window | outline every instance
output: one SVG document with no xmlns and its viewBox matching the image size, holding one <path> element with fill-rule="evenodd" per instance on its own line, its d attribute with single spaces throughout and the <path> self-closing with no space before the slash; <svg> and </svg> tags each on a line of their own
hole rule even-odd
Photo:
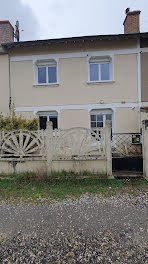
<svg viewBox="0 0 148 264">
<path fill-rule="evenodd" d="M 39 112 L 41 113 L 38 113 L 39 117 L 39 125 L 40 129 L 44 129 L 44 130 L 46 129 L 46 125 L 47 121 L 51 121 L 53 125 L 53 129 L 58 129 L 58 116 L 57 112 L 43 113 Z"/>
<path fill-rule="evenodd" d="M 52 84 L 57 83 L 57 65 L 56 61 L 52 60 L 48 61 L 38 61 L 36 65 L 37 65 L 37 83 L 40 84 Z"/>
<path fill-rule="evenodd" d="M 89 72 L 90 76 L 89 77 L 89 81 L 93 82 L 102 81 L 107 81 L 111 80 L 111 58 L 109 57 L 104 58 L 96 57 L 92 57 L 89 62 Z"/>
<path fill-rule="evenodd" d="M 112 111 L 110 110 L 92 110 L 90 114 L 91 129 L 93 129 L 105 127 L 105 122 L 106 120 L 110 120 L 111 122 L 111 129 L 112 127 Z"/>
</svg>

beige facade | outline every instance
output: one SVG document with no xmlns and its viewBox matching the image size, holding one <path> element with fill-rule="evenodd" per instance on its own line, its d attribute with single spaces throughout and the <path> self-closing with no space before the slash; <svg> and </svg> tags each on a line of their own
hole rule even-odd
<svg viewBox="0 0 148 264">
<path fill-rule="evenodd" d="M 5 113 L 3 114 L 8 114 L 9 112 L 9 61 L 8 56 L 7 54 L 1 55 L 0 53 L 0 112 Z"/>
<path fill-rule="evenodd" d="M 88 110 L 64 110 L 60 112 L 60 116 L 59 117 L 60 121 L 60 125 L 61 129 L 68 129 L 74 127 L 82 127 L 89 128 L 88 117 Z"/>
<path fill-rule="evenodd" d="M 132 133 L 136 133 L 140 132 L 140 127 L 139 110 L 138 108 L 128 107 L 119 107 L 115 109 L 110 109 L 111 112 L 112 110 L 112 122 L 113 132 L 120 133 L 128 133 L 126 132 Z M 59 128 L 63 129 L 67 129 L 75 127 L 81 127 L 90 128 L 90 113 L 92 112 L 87 109 L 84 110 L 80 109 L 75 109 L 71 110 L 63 110 L 59 111 L 58 116 L 58 118 Z M 33 118 L 34 116 L 33 112 L 17 112 L 18 115 L 22 115 L 27 118 Z M 101 109 L 102 114 L 107 109 L 105 108 Z M 100 112 L 99 106 L 97 110 L 96 108 L 96 112 Z M 145 119 L 142 114 L 141 121 Z"/>
<path fill-rule="evenodd" d="M 140 132 L 139 129 L 139 124 L 140 120 L 138 123 L 139 115 L 138 108 L 118 108 L 115 112 L 115 131 L 118 133 L 127 133 L 127 132 L 131 133 L 135 132 L 136 133 Z"/>
<path fill-rule="evenodd" d="M 141 88 L 142 98 L 142 102 L 148 102 L 148 52 L 145 52 L 141 54 Z"/>
<path fill-rule="evenodd" d="M 49 46 L 29 48 L 14 48 L 10 54 L 10 67 L 11 73 L 10 77 L 11 83 L 12 102 L 14 103 L 16 109 L 16 113 L 22 115 L 27 118 L 31 118 L 43 112 L 49 113 L 55 111 L 58 115 L 58 127 L 64 129 L 74 127 L 81 127 L 90 128 L 90 116 L 91 110 L 106 111 L 107 108 L 112 114 L 113 132 L 138 132 L 140 126 L 138 102 L 138 76 L 137 57 L 138 55 L 136 50 L 137 46 L 137 40 L 133 40 L 105 41 L 97 41 L 74 45 L 57 44 Z M 98 82 L 89 82 L 89 61 L 91 57 L 105 58 L 107 56 L 111 57 L 111 70 L 112 74 L 110 81 Z M 57 83 L 52 85 L 38 85 L 36 82 L 36 61 L 45 60 L 49 57 L 57 62 Z M 2 100 L 1 108 L 4 113 L 8 113 L 9 89 L 9 62 L 7 54 L 0 61 L 1 66 L 5 57 L 6 77 L 4 74 L 2 79 L 6 82 L 2 89 L 4 89 L 4 94 L 7 99 L 7 104 Z"/>
<path fill-rule="evenodd" d="M 28 61 L 11 62 L 11 70 L 12 92 L 14 103 L 16 107 L 46 106 L 57 105 L 86 104 L 98 104 L 102 100 L 106 103 L 112 103 L 125 101 L 126 102 L 138 102 L 137 68 L 137 54 L 130 54 L 126 55 L 115 55 L 113 69 L 114 67 L 114 77 L 112 82 L 94 83 L 89 83 L 89 70 L 87 58 L 75 58 L 59 59 L 58 68 L 58 85 L 34 85 L 34 69 L 32 60 Z"/>
</svg>

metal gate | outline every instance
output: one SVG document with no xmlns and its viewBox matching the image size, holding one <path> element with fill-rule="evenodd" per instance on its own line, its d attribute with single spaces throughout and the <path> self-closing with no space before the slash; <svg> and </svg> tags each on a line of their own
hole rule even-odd
<svg viewBox="0 0 148 264">
<path fill-rule="evenodd" d="M 141 134 L 135 133 L 116 133 L 112 135 L 112 165 L 113 171 L 128 171 L 143 172 L 143 166 L 142 147 L 142 141 Z"/>
</svg>

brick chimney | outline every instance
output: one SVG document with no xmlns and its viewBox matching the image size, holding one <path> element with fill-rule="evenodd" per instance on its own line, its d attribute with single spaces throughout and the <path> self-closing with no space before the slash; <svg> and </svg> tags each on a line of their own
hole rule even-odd
<svg viewBox="0 0 148 264">
<path fill-rule="evenodd" d="M 14 40 L 14 29 L 10 22 L 8 21 L 0 21 L 0 44 L 2 43 L 13 42 Z"/>
<path fill-rule="evenodd" d="M 126 17 L 123 24 L 124 26 L 124 34 L 132 33 L 136 33 L 140 32 L 140 15 L 141 11 L 137 10 L 138 11 L 130 11 L 130 8 L 127 8 L 125 14 L 126 12 Z"/>
</svg>

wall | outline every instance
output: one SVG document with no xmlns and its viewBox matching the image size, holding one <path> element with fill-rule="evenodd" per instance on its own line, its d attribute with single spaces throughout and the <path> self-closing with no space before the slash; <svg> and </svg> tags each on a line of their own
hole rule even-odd
<svg viewBox="0 0 148 264">
<path fill-rule="evenodd" d="M 141 53 L 141 88 L 142 98 L 142 102 L 147 102 L 148 100 L 148 52 L 143 52 L 145 53 Z"/>
<path fill-rule="evenodd" d="M 88 118 L 88 111 L 86 110 L 64 110 L 60 112 L 60 128 L 62 129 L 66 129 L 74 127 L 83 127 L 87 128 L 89 127 Z"/>
<path fill-rule="evenodd" d="M 57 171 L 62 171 L 62 170 L 79 172 L 84 171 L 91 171 L 89 172 L 100 174 L 105 176 L 107 172 L 106 167 L 106 162 L 105 158 L 104 160 L 101 159 L 99 160 L 76 161 L 66 160 L 52 161 L 52 170 Z M 16 165 L 15 169 L 15 173 L 30 171 L 37 173 L 44 173 L 46 170 L 46 161 L 40 160 L 36 161 L 32 161 L 18 162 Z M 12 162 L 4 161 L 0 161 L 0 173 L 6 173 L 6 174 L 10 173 L 14 173 L 14 169 L 13 164 Z"/>
<path fill-rule="evenodd" d="M 0 112 L 7 114 L 9 113 L 9 59 L 7 54 L 2 54 L 4 55 L 0 55 Z"/>
<path fill-rule="evenodd" d="M 75 58 L 59 59 L 58 69 L 59 85 L 39 86 L 34 86 L 33 67 L 32 61 L 11 62 L 11 67 L 12 93 L 14 102 L 16 107 L 39 106 L 63 105 L 74 104 L 95 104 L 102 100 L 106 103 L 121 102 L 121 101 L 130 102 L 137 102 L 137 90 L 138 92 L 137 83 L 137 54 L 129 54 L 127 55 L 114 55 L 114 76 L 115 82 L 101 83 L 88 83 L 88 67 L 87 58 Z"/>
<path fill-rule="evenodd" d="M 148 112 L 141 112 L 141 124 L 142 122 L 142 121 L 147 120 L 148 120 Z"/>
<path fill-rule="evenodd" d="M 98 133 L 91 135 L 92 131 L 85 128 L 77 128 L 57 131 L 57 133 L 53 133 L 52 123 L 48 121 L 46 129 L 43 134 L 42 131 L 35 131 L 33 132 L 20 130 L 14 131 L 10 131 L 1 133 L 0 150 L 0 173 L 17 173 L 25 171 L 41 172 L 45 172 L 49 173 L 53 170 L 59 171 L 64 170 L 70 171 L 71 170 L 79 172 L 82 171 L 89 171 L 94 173 L 103 174 L 112 179 L 112 166 L 111 143 L 111 126 L 110 121 L 106 121 L 105 128 L 98 129 Z"/>
<path fill-rule="evenodd" d="M 142 123 L 142 120 L 145 119 L 145 115 L 143 118 L 143 113 L 139 114 L 139 109 L 136 107 L 120 107 L 111 109 L 109 110 L 112 110 L 113 118 L 113 132 L 116 133 L 139 133 L 140 125 L 140 119 Z M 72 110 L 63 110 L 59 111 L 58 116 L 58 118 L 59 128 L 63 129 L 67 129 L 75 127 L 81 127 L 90 128 L 90 113 L 89 109 L 74 109 Z M 21 115 L 29 119 L 34 117 L 34 113 L 32 112 L 17 112 L 17 115 Z M 99 107 L 98 105 L 98 110 L 100 110 Z M 105 111 L 107 109 L 105 108 L 104 108 Z M 102 110 L 103 111 L 103 107 Z"/>
<path fill-rule="evenodd" d="M 138 116 L 138 108 L 117 108 L 115 112 L 115 132 L 118 133 L 137 133 L 141 131 L 139 131 Z"/>
<path fill-rule="evenodd" d="M 31 119 L 35 117 L 35 116 L 33 112 L 29 112 L 25 111 L 26 112 L 16 112 L 16 116 L 19 116 L 17 117 L 21 116 L 27 119 Z"/>
<path fill-rule="evenodd" d="M 108 108 L 113 110 L 114 117 L 114 126 L 117 131 L 137 131 L 138 123 L 138 112 L 131 110 L 132 107 L 127 106 L 127 111 L 122 106 L 123 102 L 136 105 L 138 102 L 138 88 L 137 57 L 137 53 L 129 54 L 129 49 L 137 49 L 137 40 L 122 40 L 113 41 L 93 41 L 95 42 L 85 41 L 84 43 L 68 44 L 67 45 L 63 44 L 46 45 L 42 47 L 27 48 L 27 47 L 15 49 L 12 52 L 11 70 L 12 88 L 13 101 L 18 112 L 26 116 L 27 118 L 37 113 L 37 111 L 58 111 L 60 129 L 61 128 L 69 128 L 77 126 L 80 126 L 88 128 L 90 124 L 89 115 L 89 111 L 92 109 Z M 106 51 L 108 52 L 110 50 L 113 57 L 113 68 L 114 74 L 112 82 L 96 83 L 88 83 L 88 77 L 89 73 L 88 68 L 88 58 L 87 53 L 84 57 L 83 52 L 88 52 L 91 56 L 91 52 Z M 34 55 L 48 54 L 52 56 L 58 58 L 58 81 L 59 85 L 52 85 L 42 86 L 34 85 L 34 67 L 33 65 Z M 120 50 L 124 50 L 125 54 L 120 54 Z M 76 52 L 79 52 L 79 56 L 74 57 Z M 104 101 L 104 105 L 100 105 L 100 101 Z M 126 117 L 128 113 L 131 118 L 127 119 Z M 119 104 L 121 106 L 115 106 Z"/>
</svg>

